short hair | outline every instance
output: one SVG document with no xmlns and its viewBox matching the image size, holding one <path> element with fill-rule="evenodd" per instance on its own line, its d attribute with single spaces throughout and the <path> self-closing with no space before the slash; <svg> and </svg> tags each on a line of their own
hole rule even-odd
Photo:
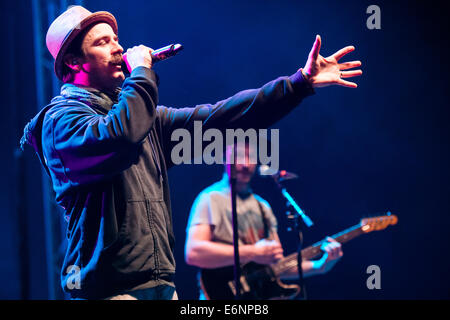
<svg viewBox="0 0 450 320">
<path fill-rule="evenodd" d="M 86 28 L 85 30 L 76 36 L 67 49 L 63 58 L 62 68 L 61 73 L 62 71 L 62 79 L 63 83 L 70 83 L 74 81 L 74 72 L 71 68 L 67 66 L 64 60 L 64 57 L 69 54 L 71 54 L 75 56 L 76 57 L 84 57 L 84 53 L 82 49 L 82 44 L 84 37 L 89 29 L 90 28 Z"/>
</svg>

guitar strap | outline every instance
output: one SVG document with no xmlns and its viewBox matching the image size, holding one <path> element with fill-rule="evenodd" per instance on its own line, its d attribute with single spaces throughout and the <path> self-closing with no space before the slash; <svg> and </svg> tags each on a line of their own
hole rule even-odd
<svg viewBox="0 0 450 320">
<path fill-rule="evenodd" d="M 257 201 L 261 215 L 263 223 L 264 229 L 264 238 L 269 238 L 269 228 L 265 213 L 260 202 L 260 201 L 257 200 L 255 196 L 255 200 Z"/>
</svg>

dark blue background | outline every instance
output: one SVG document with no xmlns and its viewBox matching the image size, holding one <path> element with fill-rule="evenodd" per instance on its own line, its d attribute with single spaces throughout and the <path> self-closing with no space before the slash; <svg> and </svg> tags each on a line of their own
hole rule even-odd
<svg viewBox="0 0 450 320">
<path fill-rule="evenodd" d="M 106 10 L 112 12 L 118 20 L 120 42 L 124 48 L 139 44 L 158 48 L 171 43 L 182 43 L 186 48 L 180 55 L 155 67 L 160 77 L 160 104 L 177 107 L 221 100 L 243 89 L 258 87 L 279 76 L 291 74 L 304 65 L 316 34 L 322 35 L 322 55 L 327 56 L 348 44 L 357 48 L 343 60 L 362 60 L 364 75 L 357 79 L 358 89 L 336 87 L 322 88 L 273 128 L 280 128 L 280 168 L 299 173 L 300 179 L 289 182 L 288 189 L 316 224 L 304 233 L 306 245 L 359 222 L 359 218 L 389 210 L 400 217 L 398 225 L 383 231 L 366 235 L 345 245 L 343 258 L 329 274 L 308 279 L 307 290 L 310 299 L 449 299 L 449 186 L 448 35 L 448 24 L 443 7 L 434 2 L 394 1 L 295 1 L 291 0 L 191 1 L 85 1 L 85 7 L 92 11 Z M 28 275 L 29 299 L 47 299 L 47 281 L 40 163 L 29 148 L 20 158 L 15 156 L 23 126 L 37 111 L 34 70 L 32 20 L 30 1 L 1 3 L 1 34 L 3 41 L 2 114 L 0 126 L 2 177 L 0 187 L 0 299 L 19 299 L 24 297 L 21 291 L 20 261 L 26 261 L 23 274 Z M 221 177 L 221 166 L 185 165 L 170 169 L 171 190 L 176 238 L 177 288 L 180 299 L 196 299 L 195 268 L 186 265 L 183 256 L 186 223 L 191 204 L 200 190 Z M 287 254 L 295 249 L 295 235 L 286 232 L 282 202 L 270 180 L 255 179 L 255 191 L 269 201 L 280 221 L 280 234 Z M 381 30 L 369 30 L 366 26 L 366 7 L 377 3 L 381 9 Z M 373 263 L 381 268 L 381 290 L 368 290 L 366 268 Z M 20 219 L 16 208 L 23 208 L 27 218 Z"/>
</svg>

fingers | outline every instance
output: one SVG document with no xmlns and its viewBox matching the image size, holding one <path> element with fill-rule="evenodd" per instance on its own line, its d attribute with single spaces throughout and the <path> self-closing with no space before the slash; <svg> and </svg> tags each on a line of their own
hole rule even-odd
<svg viewBox="0 0 450 320">
<path fill-rule="evenodd" d="M 130 72 L 137 67 L 142 66 L 149 68 L 153 67 L 152 66 L 152 58 L 150 53 L 152 49 L 143 45 L 138 45 L 140 46 L 132 46 L 134 47 L 128 49 L 126 53 L 123 54 L 125 60 L 127 64 L 127 67 Z"/>
<path fill-rule="evenodd" d="M 282 248 L 281 243 L 275 240 L 269 240 L 268 242 L 267 240 L 267 245 L 273 249 L 274 250 L 281 249 L 282 251 Z"/>
<path fill-rule="evenodd" d="M 274 262 L 276 262 L 282 259 L 283 258 L 283 254 L 281 253 L 276 255 L 275 254 L 273 261 Z"/>
<path fill-rule="evenodd" d="M 347 62 L 339 64 L 339 69 L 342 70 L 346 70 L 357 67 L 360 67 L 362 63 L 360 62 L 362 61 L 350 61 L 352 62 Z"/>
<path fill-rule="evenodd" d="M 283 250 L 280 246 L 280 248 L 277 247 L 273 249 L 272 254 L 276 255 L 280 254 L 283 254 Z"/>
<path fill-rule="evenodd" d="M 350 71 L 342 71 L 341 74 L 341 78 L 346 78 L 358 76 L 362 75 L 362 70 L 354 70 Z"/>
<path fill-rule="evenodd" d="M 260 240 L 255 243 L 256 246 L 260 246 L 277 247 L 281 247 L 281 245 L 278 241 L 274 240 L 269 240 L 264 238 Z"/>
<path fill-rule="evenodd" d="M 315 60 L 318 58 L 321 46 L 321 39 L 320 35 L 316 35 L 316 38 L 312 48 L 309 55 Z"/>
<path fill-rule="evenodd" d="M 351 52 L 355 50 L 355 47 L 353 46 L 348 46 L 341 49 L 335 53 L 330 57 L 333 57 L 337 61 L 341 59 L 342 57 Z"/>
<path fill-rule="evenodd" d="M 323 249 L 327 255 L 328 255 L 326 259 L 329 260 L 335 260 L 343 256 L 342 247 L 342 246 L 339 242 L 334 239 L 330 237 L 325 238 L 328 242 L 324 248 Z"/>
<path fill-rule="evenodd" d="M 134 46 L 130 48 L 128 48 L 126 52 L 129 53 L 134 52 L 139 50 L 140 51 L 147 52 L 147 51 L 151 52 L 155 51 L 153 49 L 144 45 L 137 45 L 139 46 Z"/>
<path fill-rule="evenodd" d="M 273 240 L 261 239 L 263 240 L 259 240 L 255 245 L 256 247 L 260 247 L 264 255 L 274 256 L 278 254 L 282 254 L 283 253 L 283 249 L 279 241 Z"/>
<path fill-rule="evenodd" d="M 276 255 L 281 254 L 283 253 L 283 249 L 279 243 L 273 243 L 275 244 L 268 245 L 267 248 L 267 253 L 271 255 Z"/>
<path fill-rule="evenodd" d="M 342 71 L 340 73 L 340 78 L 337 83 L 339 85 L 346 87 L 353 88 L 357 88 L 357 84 L 349 81 L 343 80 L 343 78 L 349 78 L 362 75 L 362 70 L 358 69 L 360 70 Z M 355 62 L 344 63 L 344 68 L 350 68 L 358 66 L 358 64 L 360 65 L 362 64 L 358 61 L 353 61 Z"/>
<path fill-rule="evenodd" d="M 342 79 L 339 79 L 337 82 L 338 85 L 350 88 L 357 88 L 357 84 L 352 82 L 347 81 Z"/>
<path fill-rule="evenodd" d="M 283 250 L 279 242 L 275 241 L 269 241 L 265 239 L 259 241 L 255 244 L 256 254 L 254 261 L 261 264 L 270 264 L 274 263 L 283 258 Z"/>
<path fill-rule="evenodd" d="M 343 252 L 341 247 L 340 245 L 331 249 L 331 254 L 330 252 L 332 259 L 336 260 L 337 259 L 338 259 L 343 256 Z"/>
<path fill-rule="evenodd" d="M 275 248 L 272 252 L 272 261 L 273 263 L 283 258 L 283 249 L 281 248 Z"/>
<path fill-rule="evenodd" d="M 276 241 L 272 241 L 270 246 L 268 246 L 268 247 L 270 254 L 269 254 L 272 260 L 271 262 L 273 263 L 283 258 L 283 248 L 282 248 L 280 243 Z"/>
</svg>

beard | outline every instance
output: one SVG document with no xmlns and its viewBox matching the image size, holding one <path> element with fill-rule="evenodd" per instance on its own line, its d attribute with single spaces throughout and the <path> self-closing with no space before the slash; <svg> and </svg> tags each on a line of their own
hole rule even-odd
<svg viewBox="0 0 450 320">
<path fill-rule="evenodd" d="M 125 79 L 124 69 L 123 71 L 123 69 L 125 64 L 124 63 L 123 57 L 121 53 L 113 55 L 110 61 L 110 63 L 114 65 L 115 66 L 119 65 L 122 67 L 121 76 L 119 79 L 115 79 L 116 81 L 116 86 L 120 86 Z"/>
<path fill-rule="evenodd" d="M 107 59 L 91 64 L 89 69 L 85 72 L 89 74 L 89 81 L 92 87 L 96 88 L 102 91 L 110 93 L 115 91 L 116 88 L 121 86 L 125 78 L 123 71 L 119 71 L 121 70 L 116 67 L 123 62 L 122 54 L 116 54 Z"/>
<path fill-rule="evenodd" d="M 124 62 L 122 54 L 117 54 L 113 55 L 110 61 L 110 63 L 116 65 L 120 65 Z"/>
</svg>

